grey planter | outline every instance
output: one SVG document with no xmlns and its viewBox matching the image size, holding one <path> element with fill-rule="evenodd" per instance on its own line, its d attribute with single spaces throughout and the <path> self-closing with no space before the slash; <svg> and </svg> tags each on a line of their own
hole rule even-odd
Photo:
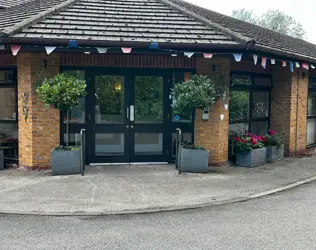
<svg viewBox="0 0 316 250">
<path fill-rule="evenodd" d="M 260 166 L 266 164 L 266 158 L 267 152 L 266 154 L 267 149 L 265 148 L 261 148 L 259 149 L 255 149 L 249 152 L 237 152 L 236 155 L 236 165 L 238 166 L 251 168 Z"/>
<path fill-rule="evenodd" d="M 208 172 L 208 167 L 209 153 L 207 150 L 187 149 L 181 147 L 181 167 L 180 165 L 181 169 L 182 172 L 199 173 L 204 173 Z"/>
<path fill-rule="evenodd" d="M 53 150 L 51 153 L 51 163 L 52 175 L 63 175 L 80 174 L 81 172 L 81 167 L 80 150 L 68 150 L 70 151 L 64 150 Z"/>
<path fill-rule="evenodd" d="M 4 151 L 2 150 L 0 150 L 0 170 L 4 170 Z"/>
<path fill-rule="evenodd" d="M 273 146 L 268 146 L 267 149 L 267 163 L 271 163 L 283 160 L 284 158 L 284 145 L 279 146 L 281 147 Z"/>
</svg>

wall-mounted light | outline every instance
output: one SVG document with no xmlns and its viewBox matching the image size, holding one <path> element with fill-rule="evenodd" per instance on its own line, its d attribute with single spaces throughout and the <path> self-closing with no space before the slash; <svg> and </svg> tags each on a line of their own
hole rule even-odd
<svg viewBox="0 0 316 250">
<path fill-rule="evenodd" d="M 228 104 L 224 104 L 225 111 L 226 110 L 228 110 L 229 105 Z"/>
<path fill-rule="evenodd" d="M 224 114 L 221 114 L 220 117 L 220 118 L 223 122 L 224 118 Z"/>
</svg>

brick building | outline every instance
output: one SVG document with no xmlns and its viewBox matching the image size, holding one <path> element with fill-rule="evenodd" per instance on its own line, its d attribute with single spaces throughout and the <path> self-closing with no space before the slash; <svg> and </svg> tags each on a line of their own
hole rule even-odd
<svg viewBox="0 0 316 250">
<path fill-rule="evenodd" d="M 87 97 L 81 100 L 79 106 L 71 111 L 71 142 L 77 145 L 79 132 L 84 127 L 87 132 L 86 148 L 88 163 L 126 162 L 171 162 L 174 156 L 175 130 L 181 127 L 185 139 L 210 149 L 210 164 L 219 165 L 227 161 L 232 154 L 229 137 L 235 132 L 247 130 L 257 134 L 264 134 L 270 128 L 283 133 L 287 155 L 300 154 L 312 149 L 316 144 L 316 69 L 316 45 L 271 31 L 179 0 L 43 0 L 21 1 L 2 6 L 0 18 L 0 132 L 18 139 L 19 165 L 32 169 L 50 167 L 50 150 L 63 143 L 65 127 L 63 116 L 59 111 L 48 109 L 38 100 L 34 91 L 38 82 L 45 77 L 53 76 L 60 72 L 70 72 L 87 82 Z M 200 110 L 193 112 L 191 117 L 183 116 L 171 107 L 170 90 L 174 83 L 186 80 L 194 73 L 224 77 L 229 96 L 210 107 L 209 120 L 202 120 Z M 237 62 L 233 55 L 243 54 L 241 61 Z M 149 48 L 158 44 L 160 49 Z M 53 49 L 49 56 L 46 50 Z M 253 63 L 257 55 L 259 61 Z M 16 57 L 11 54 L 18 51 Z"/>
</svg>

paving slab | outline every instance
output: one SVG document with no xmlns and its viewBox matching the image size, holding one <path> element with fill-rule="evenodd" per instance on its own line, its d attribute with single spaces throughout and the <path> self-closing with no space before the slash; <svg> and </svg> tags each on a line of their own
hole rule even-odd
<svg viewBox="0 0 316 250">
<path fill-rule="evenodd" d="M 51 176 L 50 171 L 27 172 L 17 169 L 11 169 L 0 171 L 0 213 L 32 214 L 45 215 L 93 215 L 139 213 L 175 210 L 222 204 L 250 199 L 275 192 L 316 179 L 316 157 L 306 158 L 287 158 L 283 161 L 252 169 L 230 166 L 211 168 L 209 174 L 179 174 L 173 165 L 160 165 L 88 166 L 85 176 L 78 175 L 66 176 Z"/>
</svg>

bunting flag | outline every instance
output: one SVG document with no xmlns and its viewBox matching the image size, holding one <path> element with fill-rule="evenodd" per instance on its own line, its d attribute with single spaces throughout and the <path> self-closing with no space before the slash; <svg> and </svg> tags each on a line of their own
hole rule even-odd
<svg viewBox="0 0 316 250">
<path fill-rule="evenodd" d="M 194 52 L 184 52 L 184 55 L 188 57 L 189 58 L 191 58 L 194 54 Z"/>
<path fill-rule="evenodd" d="M 289 62 L 291 72 L 294 72 L 294 63 L 293 62 Z"/>
<path fill-rule="evenodd" d="M 76 40 L 69 40 L 68 47 L 71 48 L 78 48 L 78 45 Z"/>
<path fill-rule="evenodd" d="M 266 68 L 267 60 L 267 58 L 266 57 L 262 57 L 262 61 L 261 64 L 264 69 Z"/>
<path fill-rule="evenodd" d="M 132 48 L 123 47 L 121 48 L 123 53 L 127 54 L 131 53 L 132 49 Z"/>
<path fill-rule="evenodd" d="M 157 42 L 153 42 L 149 45 L 149 49 L 159 49 L 159 44 Z"/>
<path fill-rule="evenodd" d="M 213 56 L 213 54 L 207 53 L 203 53 L 205 59 L 206 58 L 211 59 Z"/>
<path fill-rule="evenodd" d="M 45 46 L 45 48 L 47 55 L 50 55 L 56 48 L 57 47 L 51 46 Z"/>
<path fill-rule="evenodd" d="M 315 69 L 315 67 L 312 63 L 311 65 L 311 68 L 314 69 Z"/>
<path fill-rule="evenodd" d="M 300 64 L 297 62 L 295 62 L 295 64 L 296 68 L 300 68 Z"/>
<path fill-rule="evenodd" d="M 253 55 L 254 64 L 257 65 L 258 59 L 258 55 L 254 54 Z"/>
<path fill-rule="evenodd" d="M 308 63 L 302 63 L 302 67 L 307 70 L 309 70 L 309 66 Z"/>
<path fill-rule="evenodd" d="M 5 45 L 4 44 L 0 44 L 0 50 L 4 50 L 5 49 Z"/>
<path fill-rule="evenodd" d="M 273 65 L 277 64 L 276 63 L 275 59 L 269 59 L 271 60 L 271 64 Z"/>
<path fill-rule="evenodd" d="M 242 53 L 233 53 L 233 55 L 235 59 L 236 62 L 240 62 L 242 58 Z"/>
<path fill-rule="evenodd" d="M 282 67 L 286 67 L 287 66 L 287 62 L 286 61 L 282 61 Z"/>
<path fill-rule="evenodd" d="M 16 56 L 20 50 L 21 49 L 21 45 L 11 45 L 11 49 L 13 56 Z"/>
<path fill-rule="evenodd" d="M 98 53 L 102 54 L 107 53 L 108 48 L 98 47 L 96 47 L 96 48 L 98 52 Z"/>
</svg>

